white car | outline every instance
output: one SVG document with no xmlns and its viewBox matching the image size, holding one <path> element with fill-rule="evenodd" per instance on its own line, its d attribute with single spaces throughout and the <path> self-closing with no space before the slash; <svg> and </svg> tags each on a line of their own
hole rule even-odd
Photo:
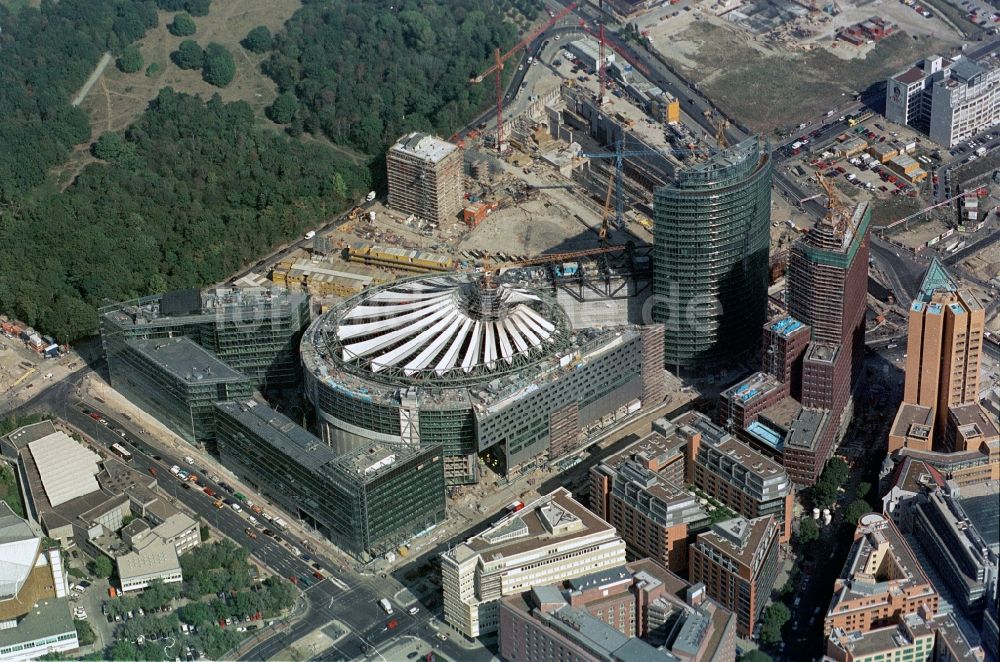
<svg viewBox="0 0 1000 662">
<path fill-rule="evenodd" d="M 190 456 L 186 456 L 185 455 L 184 460 L 187 464 L 192 465 L 194 464 L 194 458 Z"/>
<path fill-rule="evenodd" d="M 233 502 L 231 505 L 232 510 L 233 510 L 237 512 L 243 511 L 242 510 L 241 506 L 237 503 Z"/>
<path fill-rule="evenodd" d="M 81 607 L 76 607 L 73 611 L 73 615 L 75 619 L 80 620 L 87 620 L 87 614 L 85 610 Z"/>
<path fill-rule="evenodd" d="M 415 615 L 419 612 L 419 608 L 415 606 L 408 608 L 408 613 L 411 615 Z"/>
<path fill-rule="evenodd" d="M 170 472 L 174 475 L 178 475 L 180 471 L 180 467 L 178 465 L 174 465 L 170 468 Z"/>
</svg>

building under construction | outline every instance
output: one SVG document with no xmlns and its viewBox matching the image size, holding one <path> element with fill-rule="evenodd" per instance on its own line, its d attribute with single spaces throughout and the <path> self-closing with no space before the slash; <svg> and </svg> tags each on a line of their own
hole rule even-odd
<svg viewBox="0 0 1000 662">
<path fill-rule="evenodd" d="M 120 357 L 127 349 L 128 341 L 176 337 L 186 337 L 207 350 L 225 364 L 247 376 L 257 389 L 297 386 L 301 372 L 297 348 L 300 336 L 310 321 L 309 298 L 306 294 L 289 293 L 279 289 L 220 287 L 202 291 L 195 289 L 169 292 L 109 305 L 100 310 L 101 337 L 112 385 L 118 387 Z"/>
<path fill-rule="evenodd" d="M 387 152 L 388 205 L 393 209 L 438 223 L 456 218 L 462 210 L 464 201 L 463 172 L 463 159 L 461 151 L 456 145 L 427 134 L 415 132 L 401 137 Z"/>
<path fill-rule="evenodd" d="M 588 432 L 633 414 L 643 406 L 658 406 L 665 397 L 662 326 L 640 327 L 576 328 L 555 298 L 509 272 L 493 279 L 469 273 L 423 275 L 372 288 L 321 316 L 306 333 L 301 346 L 307 396 L 315 407 L 320 436 L 340 454 L 376 441 L 408 445 L 442 444 L 446 479 L 450 485 L 477 482 L 481 465 L 509 477 L 545 461 L 554 461 L 577 448 Z"/>
</svg>

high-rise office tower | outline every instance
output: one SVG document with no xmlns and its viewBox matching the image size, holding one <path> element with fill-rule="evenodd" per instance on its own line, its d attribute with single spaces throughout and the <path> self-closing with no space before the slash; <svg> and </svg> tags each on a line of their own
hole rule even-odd
<svg viewBox="0 0 1000 662">
<path fill-rule="evenodd" d="M 836 418 L 844 409 L 850 398 L 850 389 L 860 370 L 863 357 L 869 249 L 868 227 L 871 211 L 868 203 L 862 203 L 851 212 L 834 210 L 814 225 L 806 235 L 793 246 L 790 256 L 788 274 L 788 305 L 791 316 L 810 326 L 812 336 L 803 364 L 802 405 L 834 410 Z"/>
<path fill-rule="evenodd" d="M 666 325 L 665 360 L 666 366 L 691 367 L 719 363 L 757 348 L 766 314 L 772 163 L 769 144 L 757 138 L 751 138 L 715 155 L 709 160 L 677 173 L 676 182 L 655 192 L 653 320 Z"/>
<path fill-rule="evenodd" d="M 962 290 L 939 262 L 934 259 L 909 310 L 907 353 L 903 402 L 898 410 L 890 437 L 889 452 L 905 446 L 923 450 L 966 450 L 952 447 L 945 440 L 956 435 L 945 435 L 951 417 L 956 418 L 955 426 L 959 428 L 968 416 L 962 415 L 965 408 L 974 420 L 978 411 L 979 376 L 985 328 L 985 308 L 969 290 Z"/>
</svg>

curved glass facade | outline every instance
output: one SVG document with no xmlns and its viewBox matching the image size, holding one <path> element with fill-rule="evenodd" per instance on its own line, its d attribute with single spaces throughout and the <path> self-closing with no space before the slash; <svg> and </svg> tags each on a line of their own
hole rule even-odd
<svg viewBox="0 0 1000 662">
<path fill-rule="evenodd" d="M 768 263 L 772 165 L 769 145 L 764 141 L 753 137 L 679 173 L 675 182 L 656 191 L 654 209 L 654 272 L 652 320 L 665 325 L 665 362 L 666 366 L 691 367 L 719 364 L 752 350 L 759 344 L 767 306 Z"/>
</svg>

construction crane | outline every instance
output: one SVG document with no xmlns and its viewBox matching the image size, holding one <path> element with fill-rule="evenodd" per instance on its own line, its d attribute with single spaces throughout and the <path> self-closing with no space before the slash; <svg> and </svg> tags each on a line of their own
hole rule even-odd
<svg viewBox="0 0 1000 662">
<path fill-rule="evenodd" d="M 717 118 L 715 123 L 716 129 L 715 138 L 718 148 L 723 149 L 729 146 L 728 141 L 725 134 L 725 130 L 728 128 L 729 124 L 728 120 L 720 115 Z"/>
<path fill-rule="evenodd" d="M 497 112 L 497 152 L 503 152 L 503 96 L 502 73 L 505 62 L 516 53 L 525 48 L 540 35 L 562 18 L 574 10 L 576 6 L 575 1 L 553 15 L 547 22 L 527 35 L 513 48 L 501 55 L 499 47 L 494 52 L 494 64 L 482 73 L 470 79 L 471 83 L 476 84 L 480 83 L 489 75 L 495 73 L 496 106 Z"/>
<path fill-rule="evenodd" d="M 483 257 L 479 266 L 473 264 L 460 269 L 459 272 L 467 272 L 482 269 L 484 282 L 488 286 L 493 286 L 499 273 L 500 269 L 517 268 L 543 265 L 578 259 L 622 251 L 631 251 L 635 247 L 632 242 L 622 244 L 606 245 L 596 248 L 545 254 L 510 262 L 498 263 L 494 255 L 487 254 Z"/>
<path fill-rule="evenodd" d="M 624 158 L 633 157 L 672 154 L 683 154 L 687 155 L 705 153 L 704 150 L 693 149 L 681 149 L 659 150 L 648 149 L 638 150 L 623 150 L 623 142 L 620 137 L 616 142 L 615 152 L 581 152 L 578 156 L 590 158 L 615 159 L 615 189 L 616 205 L 615 222 L 619 228 L 624 226 L 624 203 L 623 184 Z"/>
<path fill-rule="evenodd" d="M 828 211 L 825 219 L 835 228 L 838 233 L 844 231 L 845 221 L 845 215 L 843 207 L 835 188 L 833 182 L 825 178 L 821 170 L 817 169 L 815 175 L 818 183 L 827 195 L 828 201 Z"/>
<path fill-rule="evenodd" d="M 599 241 L 601 246 L 606 246 L 608 242 L 609 229 L 608 224 L 608 219 L 610 215 L 611 199 L 612 192 L 615 179 L 609 177 L 607 191 L 604 205 L 602 215 L 600 228 L 598 232 Z"/>
<path fill-rule="evenodd" d="M 614 42 L 606 37 L 603 33 L 603 23 L 601 29 L 596 33 L 586 26 L 586 21 L 581 19 L 579 23 L 579 29 L 588 34 L 606 47 L 610 47 L 615 53 L 619 55 L 648 78 L 650 74 L 649 68 L 638 59 L 634 57 L 623 48 L 616 46 Z M 603 51 L 601 56 L 603 59 Z"/>
</svg>

